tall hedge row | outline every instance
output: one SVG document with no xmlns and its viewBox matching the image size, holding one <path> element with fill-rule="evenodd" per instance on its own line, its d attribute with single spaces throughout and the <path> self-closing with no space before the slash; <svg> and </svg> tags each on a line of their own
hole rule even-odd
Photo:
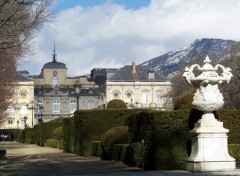
<svg viewBox="0 0 240 176">
<path fill-rule="evenodd" d="M 132 142 L 136 142 L 144 140 L 144 159 L 142 164 L 145 170 L 146 169 L 160 170 L 165 169 L 182 169 L 184 161 L 187 156 L 187 144 L 189 140 L 188 129 L 188 121 L 189 111 L 181 111 L 161 112 L 141 112 L 137 114 L 130 116 L 128 120 L 129 122 L 129 131 Z"/>
<path fill-rule="evenodd" d="M 191 145 L 189 130 L 193 128 L 196 121 L 201 118 L 202 112 L 195 110 L 177 110 L 179 111 L 159 112 L 141 112 L 133 115 L 128 118 L 130 140 L 132 142 L 136 142 L 141 141 L 142 138 L 145 141 L 144 146 L 144 157 L 142 165 L 144 166 L 144 169 L 163 170 L 185 169 L 185 159 L 190 155 Z M 225 128 L 229 129 L 230 131 L 228 135 L 228 142 L 231 144 L 240 144 L 240 135 L 239 130 L 240 118 L 240 114 L 238 110 L 220 110 L 215 113 L 218 120 L 223 122 Z"/>
<path fill-rule="evenodd" d="M 74 127 L 75 141 L 75 153 L 81 155 L 86 156 L 91 155 L 91 145 L 92 147 L 91 141 L 96 141 L 100 140 L 102 134 L 111 128 L 118 126 L 120 126 L 125 125 L 127 117 L 132 114 L 140 110 L 135 109 L 131 110 L 111 109 L 105 109 L 103 110 L 90 110 L 92 111 L 87 110 L 79 111 L 75 112 L 74 117 L 74 121 L 75 129 Z"/>
<path fill-rule="evenodd" d="M 151 153 L 153 150 L 153 146 L 155 130 L 154 119 L 153 114 L 149 112 L 140 112 L 132 115 L 128 118 L 129 134 L 130 139 L 129 141 L 132 147 L 134 143 L 144 143 L 144 148 L 142 156 L 142 161 L 137 160 L 138 157 L 132 158 L 136 161 L 131 161 L 137 166 L 144 169 L 152 169 L 153 163 L 152 164 L 153 159 L 153 155 Z"/>
<path fill-rule="evenodd" d="M 229 129 L 228 138 L 228 143 L 233 144 L 240 144 L 240 134 L 239 130 L 240 122 L 240 110 L 219 110 L 221 111 L 217 111 L 216 115 L 217 115 L 218 120 L 223 122 L 223 126 L 228 129 Z"/>
<path fill-rule="evenodd" d="M 74 129 L 75 127 L 74 122 L 74 118 L 67 118 L 63 120 L 63 147 L 64 151 L 70 153 L 74 153 L 75 139 Z"/>
<path fill-rule="evenodd" d="M 92 154 L 92 141 L 100 141 L 102 135 L 108 130 L 117 126 L 128 125 L 129 129 L 129 145 L 123 147 L 118 145 L 113 148 L 114 154 L 113 158 L 125 158 L 123 160 L 127 163 L 134 164 L 144 169 L 162 170 L 183 169 L 185 168 L 185 160 L 190 153 L 191 145 L 189 131 L 194 127 L 194 123 L 201 118 L 202 112 L 195 110 L 157 111 L 154 111 L 135 109 L 106 109 L 102 110 L 87 110 L 75 112 L 74 117 L 72 118 L 67 118 L 60 122 L 44 123 L 36 125 L 33 129 L 27 129 L 27 141 L 28 143 L 32 142 L 42 146 L 46 143 L 47 139 L 53 139 L 53 131 L 58 127 L 63 126 L 63 146 L 65 151 L 74 153 L 85 156 Z M 240 117 L 240 111 L 236 110 L 221 110 L 214 113 L 218 120 L 223 122 L 225 128 L 229 129 L 228 140 L 229 144 L 240 144 L 240 135 L 239 131 Z M 237 157 L 239 162 L 240 156 L 236 153 L 240 150 L 238 145 L 232 145 L 230 151 Z M 121 157 L 115 154 L 123 152 Z M 23 135 L 20 135 L 22 139 L 23 140 Z"/>
<path fill-rule="evenodd" d="M 56 122 L 47 123 L 41 123 L 34 126 L 34 128 L 26 128 L 26 130 L 22 130 L 20 134 L 20 142 L 25 143 L 36 144 L 40 146 L 44 146 L 45 145 L 48 139 L 53 139 L 54 137 L 53 131 L 57 128 L 62 126 L 62 123 Z"/>
</svg>

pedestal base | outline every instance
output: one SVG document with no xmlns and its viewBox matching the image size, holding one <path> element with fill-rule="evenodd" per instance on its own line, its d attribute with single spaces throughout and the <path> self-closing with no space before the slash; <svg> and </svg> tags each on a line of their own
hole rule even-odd
<svg viewBox="0 0 240 176">
<path fill-rule="evenodd" d="M 236 162 L 234 161 L 225 162 L 223 161 L 201 161 L 197 162 L 191 161 L 186 161 L 186 170 L 200 172 L 205 172 L 222 171 L 232 171 L 236 169 Z"/>
<path fill-rule="evenodd" d="M 195 134 L 196 137 L 192 137 L 192 149 L 191 154 L 186 160 L 186 170 L 193 171 L 203 172 L 208 171 L 206 172 L 217 171 L 230 171 L 236 169 L 236 163 L 235 159 L 230 156 L 228 152 L 228 146 L 227 137 L 228 129 L 223 128 L 223 123 L 218 121 L 214 118 L 213 114 L 210 113 L 202 115 L 204 116 L 195 124 L 195 128 L 189 132 Z"/>
</svg>

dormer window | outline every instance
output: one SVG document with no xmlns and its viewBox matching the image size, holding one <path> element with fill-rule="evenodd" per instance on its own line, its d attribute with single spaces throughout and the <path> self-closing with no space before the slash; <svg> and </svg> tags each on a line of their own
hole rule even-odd
<svg viewBox="0 0 240 176">
<path fill-rule="evenodd" d="M 151 80 L 155 79 L 154 71 L 150 70 L 152 71 L 148 71 L 148 79 Z"/>
</svg>

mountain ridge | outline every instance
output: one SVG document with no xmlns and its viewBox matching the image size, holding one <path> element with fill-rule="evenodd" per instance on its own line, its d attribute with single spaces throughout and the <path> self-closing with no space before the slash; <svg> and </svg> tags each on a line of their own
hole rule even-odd
<svg viewBox="0 0 240 176">
<path fill-rule="evenodd" d="M 235 41 L 233 40 L 229 40 L 209 38 L 205 38 L 201 39 L 197 39 L 192 43 L 189 46 L 178 49 L 174 51 L 171 51 L 167 53 L 157 57 L 151 59 L 140 64 L 141 65 L 145 65 L 149 67 L 163 75 L 163 77 L 167 79 L 171 79 L 176 72 L 183 66 L 187 65 L 194 62 L 194 61 L 198 62 L 201 60 L 205 59 L 206 55 L 208 55 L 210 59 L 216 61 L 217 63 L 223 60 L 230 58 L 230 53 L 235 43 L 236 44 L 240 44 L 240 42 Z"/>
</svg>

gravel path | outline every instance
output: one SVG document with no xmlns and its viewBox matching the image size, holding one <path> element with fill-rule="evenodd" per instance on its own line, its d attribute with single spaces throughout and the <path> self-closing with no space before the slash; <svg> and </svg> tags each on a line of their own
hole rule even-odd
<svg viewBox="0 0 240 176">
<path fill-rule="evenodd" d="M 0 160 L 0 176 L 6 175 L 23 176 L 28 175 L 26 176 L 58 175 L 75 175 L 86 174 L 84 175 L 92 174 L 96 174 L 113 173 L 130 171 L 130 172 L 139 170 L 136 168 L 128 167 L 121 162 L 113 161 L 106 161 L 102 160 L 97 157 L 84 157 L 78 156 L 74 154 L 69 153 L 65 153 L 61 150 L 48 147 L 40 147 L 36 145 L 29 145 L 21 144 L 14 142 L 0 142 L 0 148 L 4 148 L 7 149 L 7 154 L 5 160 Z"/>
<path fill-rule="evenodd" d="M 27 145 L 21 144 L 14 142 L 0 142 L 0 148 L 6 149 L 7 151 L 6 159 L 0 160 L 0 176 L 84 176 L 88 175 L 93 176 L 135 176 L 176 176 L 185 176 L 183 175 L 192 176 L 190 175 L 199 176 L 206 176 L 211 175 L 215 176 L 220 175 L 230 175 L 235 176 L 240 175 L 240 170 L 228 172 L 201 173 L 193 173 L 185 171 L 142 171 L 137 168 L 129 167 L 118 161 L 108 161 L 102 160 L 96 157 L 84 157 L 78 156 L 74 154 L 69 153 L 65 153 L 61 150 L 47 147 L 40 147 L 36 145 Z"/>
</svg>

